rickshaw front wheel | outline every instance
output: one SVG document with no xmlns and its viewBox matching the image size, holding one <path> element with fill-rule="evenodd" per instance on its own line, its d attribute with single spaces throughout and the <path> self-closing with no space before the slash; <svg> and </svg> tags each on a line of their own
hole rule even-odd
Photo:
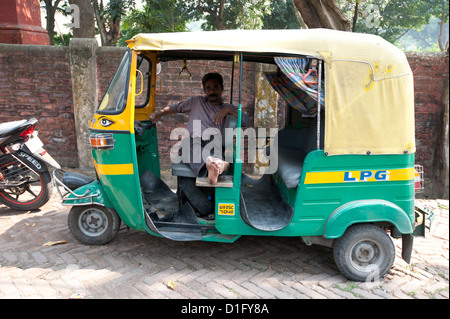
<svg viewBox="0 0 450 319">
<path fill-rule="evenodd" d="M 70 211 L 68 217 L 68 224 L 71 232 L 75 238 L 84 244 L 91 245 L 102 245 L 111 241 L 117 233 L 119 229 L 121 221 L 116 211 L 103 206 L 93 205 L 87 206 L 74 206 Z"/>
<path fill-rule="evenodd" d="M 389 235 L 381 228 L 371 224 L 356 224 L 348 228 L 342 237 L 337 239 L 334 246 L 333 251 L 335 261 L 338 267 L 345 276 L 352 280 L 369 282 L 378 280 L 386 274 L 392 267 L 395 257 L 395 247 Z"/>
</svg>

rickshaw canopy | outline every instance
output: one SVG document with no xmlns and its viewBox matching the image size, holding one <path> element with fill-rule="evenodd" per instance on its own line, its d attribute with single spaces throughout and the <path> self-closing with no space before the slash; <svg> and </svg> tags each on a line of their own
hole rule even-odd
<svg viewBox="0 0 450 319">
<path fill-rule="evenodd" d="M 349 154 L 402 154 L 415 152 L 414 121 L 414 97 L 412 72 L 404 52 L 380 37 L 373 35 L 322 29 L 308 29 L 304 30 L 243 30 L 142 34 L 137 34 L 129 44 L 130 48 L 137 51 L 149 50 L 159 52 L 171 51 L 200 52 L 238 52 L 287 56 L 302 56 L 324 60 L 325 86 L 323 90 L 325 102 L 325 141 L 324 150 L 328 155 Z"/>
</svg>

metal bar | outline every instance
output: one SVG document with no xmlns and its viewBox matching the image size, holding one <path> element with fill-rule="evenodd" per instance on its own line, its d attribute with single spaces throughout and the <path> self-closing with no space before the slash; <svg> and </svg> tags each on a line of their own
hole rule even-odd
<svg viewBox="0 0 450 319">
<path fill-rule="evenodd" d="M 318 71 L 318 87 L 317 114 L 317 149 L 320 149 L 320 124 L 321 118 L 320 120 L 321 102 L 321 87 L 322 67 L 322 60 L 319 60 Z"/>
<path fill-rule="evenodd" d="M 233 93 L 234 79 L 235 63 L 234 59 L 233 58 L 232 69 L 231 81 L 230 94 L 230 104 L 233 104 Z"/>
<path fill-rule="evenodd" d="M 240 155 L 241 145 L 241 132 L 242 110 L 242 87 L 243 65 L 243 54 L 241 51 L 239 58 L 240 59 L 239 64 L 240 62 L 239 71 L 239 92 L 238 103 L 239 101 L 238 108 L 237 130 L 236 133 L 236 150 L 237 148 L 236 157 L 236 162 L 238 163 L 242 163 Z"/>
</svg>

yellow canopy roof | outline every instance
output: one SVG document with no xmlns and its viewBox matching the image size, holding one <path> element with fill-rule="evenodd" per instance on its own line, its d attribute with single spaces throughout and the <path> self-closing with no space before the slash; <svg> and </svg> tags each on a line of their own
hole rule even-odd
<svg viewBox="0 0 450 319">
<path fill-rule="evenodd" d="M 239 30 L 171 33 L 139 34 L 134 37 L 135 42 L 129 45 L 135 50 L 169 51 L 167 50 L 217 51 L 244 52 L 302 55 L 316 57 L 325 61 L 325 103 L 326 117 L 325 150 L 329 155 L 338 154 L 400 154 L 415 152 L 413 82 L 411 69 L 403 51 L 380 37 L 372 35 L 324 29 L 307 29 L 303 30 Z"/>
</svg>

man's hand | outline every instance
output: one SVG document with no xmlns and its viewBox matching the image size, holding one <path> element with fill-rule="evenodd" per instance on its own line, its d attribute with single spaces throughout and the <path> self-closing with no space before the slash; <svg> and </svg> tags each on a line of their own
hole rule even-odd
<svg viewBox="0 0 450 319">
<path fill-rule="evenodd" d="M 175 112 L 175 111 L 172 107 L 168 106 L 164 108 L 163 109 L 150 114 L 149 119 L 150 120 L 154 123 L 155 123 L 163 116 L 164 116 L 176 113 Z"/>
<path fill-rule="evenodd" d="M 227 107 L 224 107 L 216 113 L 214 117 L 213 121 L 215 124 L 219 124 L 222 123 L 225 118 L 228 114 L 233 114 L 234 113 L 233 110 L 232 110 Z"/>
<path fill-rule="evenodd" d="M 154 113 L 151 113 L 149 119 L 154 123 L 155 123 L 161 118 L 162 114 L 162 113 L 158 111 Z"/>
</svg>

